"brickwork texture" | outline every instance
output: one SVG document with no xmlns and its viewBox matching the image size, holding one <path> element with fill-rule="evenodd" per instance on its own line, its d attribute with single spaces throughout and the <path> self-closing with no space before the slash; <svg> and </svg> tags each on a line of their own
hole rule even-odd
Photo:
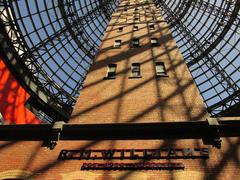
<svg viewBox="0 0 240 180">
<path fill-rule="evenodd" d="M 205 121 L 208 116 L 202 99 L 179 50 L 172 36 L 168 25 L 161 16 L 161 12 L 156 7 L 152 1 L 134 0 L 123 0 L 113 15 L 105 34 L 101 47 L 93 65 L 87 77 L 69 123 L 76 124 L 119 123 L 134 123 L 180 121 Z M 54 150 L 50 150 L 42 146 L 42 142 L 0 142 L 0 179 L 42 179 L 114 180 L 140 180 L 179 179 L 188 180 L 217 179 L 240 179 L 239 167 L 240 155 L 239 146 L 240 140 L 236 138 L 224 138 L 222 144 L 222 149 L 217 149 L 203 144 L 201 140 L 128 140 L 122 141 L 118 140 L 106 141 L 60 141 Z M 61 150 L 106 149 L 157 149 L 160 148 L 209 148 L 209 159 L 178 159 L 144 160 L 63 160 L 58 159 Z M 183 163 L 185 170 L 127 170 L 123 171 L 117 170 L 81 170 L 82 163 L 104 163 L 108 162 L 117 163 L 144 162 L 169 163 Z M 137 78 L 132 76 L 132 63 L 140 63 L 140 74 Z M 164 63 L 165 69 L 164 75 L 156 77 L 156 67 L 157 63 Z M 109 77 L 108 68 L 109 64 L 116 64 L 116 77 Z M 121 40 L 121 48 L 113 48 L 115 40 Z M 158 46 L 151 46 L 151 38 L 156 38 L 159 44 Z M 139 47 L 133 47 L 132 40 L 139 39 Z"/>
</svg>

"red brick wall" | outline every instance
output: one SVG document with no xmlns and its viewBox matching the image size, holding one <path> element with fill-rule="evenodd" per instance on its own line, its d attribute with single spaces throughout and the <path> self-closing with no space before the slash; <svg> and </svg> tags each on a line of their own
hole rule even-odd
<svg viewBox="0 0 240 180">
<path fill-rule="evenodd" d="M 109 25 L 100 50 L 95 62 L 85 81 L 85 87 L 81 94 L 69 123 L 115 123 L 130 122 L 134 123 L 145 122 L 182 121 L 199 120 L 205 120 L 207 115 L 203 102 L 179 51 L 166 23 L 161 21 L 156 23 L 158 29 L 154 31 L 149 31 L 145 22 L 139 24 L 139 31 L 135 32 L 132 31 L 133 25 L 124 23 L 124 28 L 122 33 L 115 32 L 118 27 L 114 22 L 118 17 L 116 13 Z M 199 179 L 239 179 L 240 175 L 239 170 L 239 164 L 240 160 L 239 147 L 240 140 L 237 138 L 223 138 L 222 148 L 219 150 L 203 144 L 201 140 L 147 140 L 109 141 L 60 141 L 54 150 L 50 150 L 41 146 L 42 142 L 4 142 L 0 143 L 0 179 L 4 177 L 13 178 L 14 173 L 17 177 L 29 177 L 37 179 L 58 179 L 111 180 L 116 179 L 123 180 L 127 179 L 142 180 L 175 179 L 194 180 Z M 209 148 L 210 154 L 209 159 L 195 159 L 153 160 L 149 162 L 165 162 L 184 163 L 185 170 L 173 171 L 160 171 L 156 170 L 142 171 L 85 171 L 79 170 L 84 162 L 98 163 L 109 162 L 142 162 L 142 160 L 68 160 L 62 161 L 58 159 L 60 151 L 64 149 L 72 150 L 87 149 L 116 149 L 173 148 L 201 148 L 204 147 Z M 159 60 L 165 63 L 168 77 L 156 79 L 155 75 L 154 62 Z M 131 66 L 135 62 L 141 63 L 142 78 L 136 79 L 129 79 Z M 104 80 L 107 70 L 108 63 L 115 63 L 118 65 L 116 79 L 110 80 Z M 141 48 L 130 49 L 129 44 L 132 37 L 140 37 Z M 154 36 L 160 38 L 160 47 L 150 48 L 150 36 Z M 123 43 L 121 49 L 112 49 L 113 42 L 117 39 L 121 39 Z M 146 17 L 143 11 L 142 18 Z M 128 11 L 131 14 L 133 9 Z M 158 17 L 160 21 L 162 17 Z"/>
<path fill-rule="evenodd" d="M 86 162 L 97 163 L 109 162 L 105 160 L 66 160 L 64 161 L 58 160 L 58 155 L 62 149 L 71 149 L 69 150 L 85 148 L 100 149 L 115 147 L 120 148 L 144 148 L 145 146 L 160 147 L 171 147 L 178 148 L 207 147 L 201 143 L 201 140 L 161 141 L 95 141 L 91 142 L 87 141 L 61 141 L 56 148 L 52 151 L 48 149 L 41 147 L 41 142 L 0 142 L 0 156 L 1 160 L 0 167 L 0 179 L 3 179 L 4 175 L 9 178 L 16 174 L 17 169 L 21 178 L 24 174 L 35 179 L 82 179 L 86 180 L 93 179 L 105 180 L 122 179 L 138 179 L 142 180 L 165 179 L 190 179 L 188 180 L 197 179 L 201 180 L 204 179 L 239 179 L 240 175 L 239 168 L 240 163 L 239 152 L 238 152 L 240 140 L 237 138 L 228 138 L 223 140 L 223 147 L 219 150 L 215 148 L 210 148 L 210 158 L 206 160 L 193 159 L 163 160 L 156 160 L 150 161 L 159 163 L 166 162 L 183 163 L 185 167 L 185 170 L 163 171 L 154 170 L 144 171 L 86 171 L 80 170 L 82 163 Z M 116 162 L 120 163 L 129 162 L 128 160 L 112 160 L 111 162 Z M 142 162 L 142 160 L 131 160 L 130 162 Z"/>
<path fill-rule="evenodd" d="M 135 3 L 129 4 L 127 13 L 124 10 L 124 0 L 117 12 L 115 12 L 105 34 L 100 50 L 91 69 L 85 81 L 83 90 L 80 95 L 72 115 L 70 123 L 98 123 L 147 122 L 179 121 L 204 120 L 207 116 L 205 107 L 202 99 L 193 81 L 190 73 L 176 44 L 172 36 L 168 26 L 153 3 L 149 5 L 140 5 L 138 11 L 141 21 L 133 24 L 133 13 L 136 6 Z M 155 67 L 155 62 L 165 62 L 166 70 L 168 77 L 164 77 L 156 78 Z M 131 63 L 141 63 L 141 72 L 142 78 L 131 79 Z M 105 80 L 108 64 L 117 64 L 117 72 L 116 79 Z M 131 48 L 130 45 L 133 38 L 139 38 L 141 47 L 137 48 Z M 155 47 L 151 47 L 150 38 L 158 38 L 160 46 Z M 114 41 L 119 39 L 122 40 L 122 46 L 118 49 L 113 48 Z M 152 14 L 156 12 L 155 16 L 157 21 L 152 21 L 146 18 L 147 14 Z M 148 29 L 150 24 L 155 24 L 155 30 Z M 139 27 L 139 31 L 132 31 L 135 24 Z M 119 33 L 117 31 L 119 27 L 123 27 L 123 31 Z M 145 10 L 148 6 L 151 10 Z M 119 18 L 124 17 L 125 19 Z"/>
</svg>

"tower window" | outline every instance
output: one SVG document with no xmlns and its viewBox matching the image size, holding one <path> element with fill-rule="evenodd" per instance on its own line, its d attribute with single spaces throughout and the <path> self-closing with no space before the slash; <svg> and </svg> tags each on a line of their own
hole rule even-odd
<svg viewBox="0 0 240 180">
<path fill-rule="evenodd" d="M 137 17 L 134 18 L 135 21 L 139 21 L 139 18 Z"/>
<path fill-rule="evenodd" d="M 108 70 L 106 79 L 115 79 L 116 75 L 116 73 L 117 65 L 115 64 L 109 64 L 108 66 Z"/>
<path fill-rule="evenodd" d="M 155 28 L 154 24 L 150 25 L 149 28 L 150 30 L 154 30 Z"/>
<path fill-rule="evenodd" d="M 139 40 L 138 38 L 134 38 L 132 41 L 132 47 L 140 47 Z"/>
<path fill-rule="evenodd" d="M 134 26 L 133 29 L 134 31 L 138 31 L 138 26 Z"/>
<path fill-rule="evenodd" d="M 167 76 L 165 66 L 163 62 L 156 62 L 156 76 L 159 77 L 163 76 Z"/>
<path fill-rule="evenodd" d="M 120 48 L 121 46 L 121 42 L 123 41 L 119 40 L 115 40 L 114 44 L 114 48 Z"/>
<path fill-rule="evenodd" d="M 133 19 L 134 21 L 139 22 L 140 20 L 140 14 L 137 12 L 133 14 Z"/>
<path fill-rule="evenodd" d="M 158 46 L 159 44 L 158 39 L 156 38 L 151 38 L 151 45 L 154 46 Z"/>
<path fill-rule="evenodd" d="M 131 72 L 131 78 L 137 78 L 141 77 L 140 64 L 141 63 L 132 63 Z"/>
<path fill-rule="evenodd" d="M 119 27 L 117 32 L 122 32 L 123 31 L 123 27 Z"/>
</svg>

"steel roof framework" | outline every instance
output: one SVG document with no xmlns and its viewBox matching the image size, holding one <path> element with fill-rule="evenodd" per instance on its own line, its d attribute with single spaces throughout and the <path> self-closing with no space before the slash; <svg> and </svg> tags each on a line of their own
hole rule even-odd
<svg viewBox="0 0 240 180">
<path fill-rule="evenodd" d="M 0 5 L 1 25 L 0 29 L 2 35 L 0 39 L 2 46 L 2 53 L 6 55 L 5 59 L 16 75 L 20 75 L 20 80 L 32 95 L 44 102 L 46 106 L 51 106 L 58 113 L 65 109 L 69 115 L 71 110 L 74 105 L 81 89 L 86 75 L 98 50 L 102 37 L 113 12 L 121 0 L 45 0 L 41 1 L 25 0 L 1 0 Z M 240 64 L 239 60 L 240 50 L 240 16 L 239 12 L 240 4 L 240 0 L 224 0 L 220 1 L 214 0 L 179 0 L 175 1 L 169 0 L 164 1 L 160 0 L 155 0 L 155 2 L 160 9 L 167 22 L 170 24 L 172 33 L 180 49 L 196 83 L 202 95 L 210 113 L 215 116 L 225 110 L 230 108 L 235 105 L 240 103 Z"/>
<path fill-rule="evenodd" d="M 161 9 L 165 18 L 171 26 L 171 29 L 179 47 L 183 54 L 185 60 L 202 95 L 210 113 L 215 116 L 237 104 L 240 102 L 239 89 L 240 81 L 239 77 L 240 67 L 240 63 L 238 62 L 240 43 L 239 33 L 240 31 L 240 14 L 239 16 L 240 1 L 236 0 L 214 1 L 215 0 L 201 1 L 189 1 L 183 0 L 178 3 L 171 1 L 156 1 Z"/>
</svg>

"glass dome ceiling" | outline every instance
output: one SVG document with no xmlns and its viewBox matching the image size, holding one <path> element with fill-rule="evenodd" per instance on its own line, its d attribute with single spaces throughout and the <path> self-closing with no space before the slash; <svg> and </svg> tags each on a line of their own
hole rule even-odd
<svg viewBox="0 0 240 180">
<path fill-rule="evenodd" d="M 86 75 L 92 63 L 97 52 L 107 25 L 120 0 L 43 0 L 39 1 L 35 0 L 1 0 L 0 5 L 1 27 L 0 26 L 1 34 L 0 38 L 1 44 L 1 53 L 4 54 L 5 60 L 31 95 L 53 108 L 57 113 L 70 114 L 82 87 Z M 211 115 L 219 115 L 224 111 L 229 109 L 239 104 L 240 98 L 240 62 L 239 58 L 240 52 L 240 16 L 239 12 L 240 4 L 240 0 L 199 0 L 195 1 L 189 0 L 156 0 L 154 1 L 161 10 L 162 14 L 171 27 L 172 33 L 180 49 L 204 100 Z"/>
</svg>

